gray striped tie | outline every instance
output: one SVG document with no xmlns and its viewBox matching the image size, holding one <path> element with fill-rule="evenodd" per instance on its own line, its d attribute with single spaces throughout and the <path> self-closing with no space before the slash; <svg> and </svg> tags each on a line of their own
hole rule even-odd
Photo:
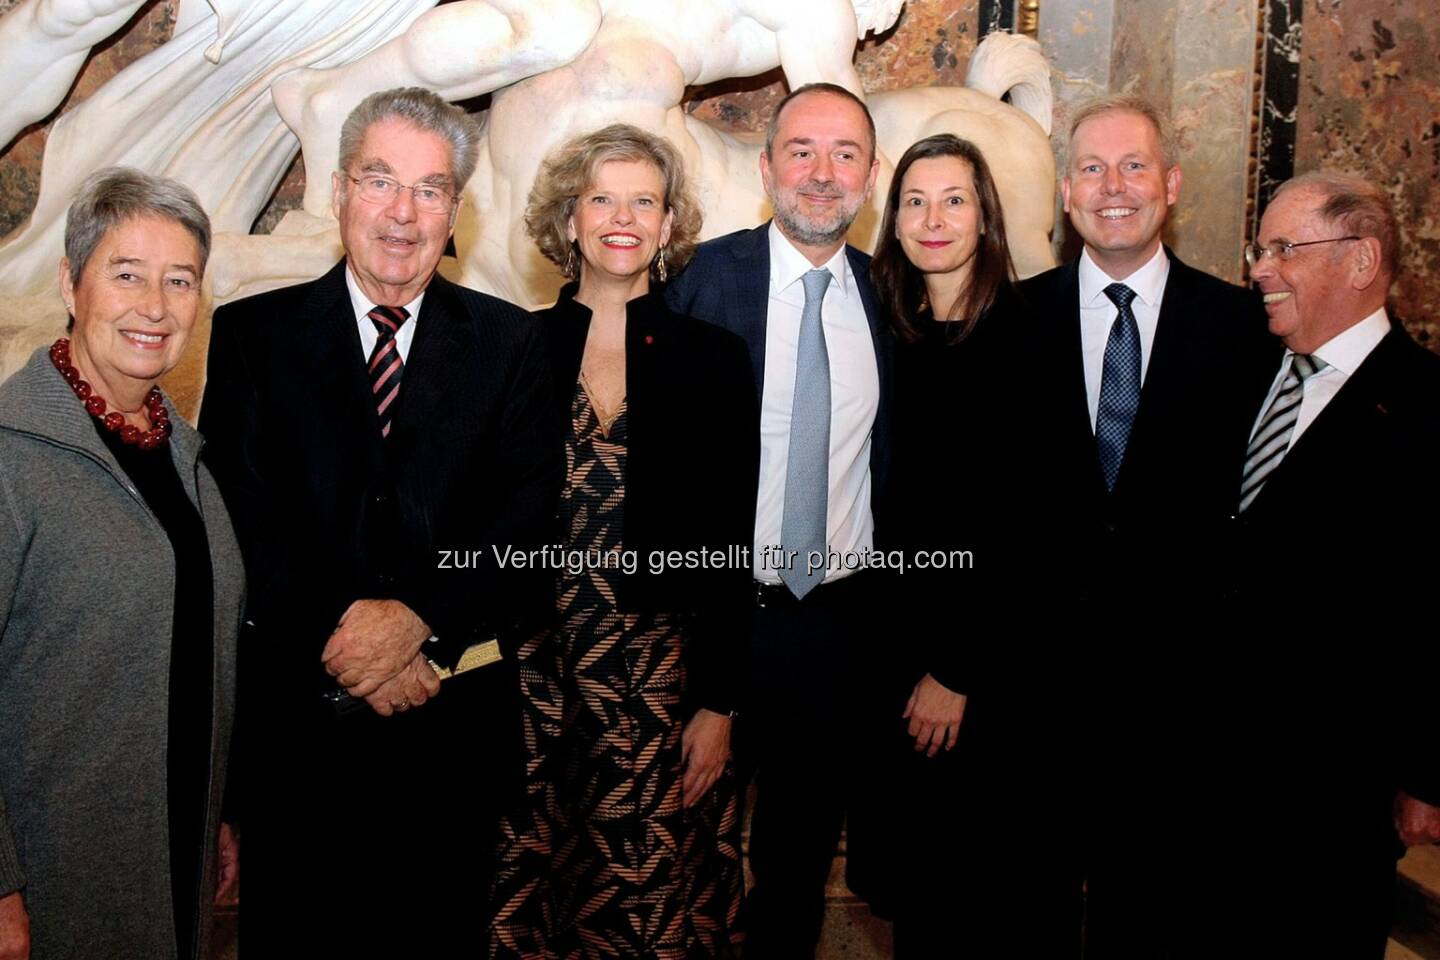
<svg viewBox="0 0 1440 960">
<path fill-rule="evenodd" d="M 1293 354 L 1290 369 L 1249 445 L 1243 473 L 1239 511 L 1243 513 L 1253 502 L 1268 477 L 1280 464 L 1288 448 L 1301 406 L 1304 381 L 1327 367 L 1326 361 L 1307 355 Z"/>
<path fill-rule="evenodd" d="M 807 557 L 813 550 L 824 556 L 827 552 L 828 476 L 831 400 L 831 388 L 827 349 L 821 318 L 822 301 L 832 276 L 828 270 L 807 271 L 803 278 L 805 297 L 797 348 L 796 378 L 791 417 L 781 536 L 783 550 L 797 552 L 796 563 L 780 571 L 779 577 L 799 600 L 825 579 L 824 566 L 807 575 Z"/>
</svg>

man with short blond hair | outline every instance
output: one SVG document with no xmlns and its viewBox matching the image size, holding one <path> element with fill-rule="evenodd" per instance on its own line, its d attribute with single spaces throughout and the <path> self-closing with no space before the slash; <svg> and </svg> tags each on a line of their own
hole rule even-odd
<svg viewBox="0 0 1440 960">
<path fill-rule="evenodd" d="M 1208 704 L 1228 680 L 1222 659 L 1191 655 L 1210 646 L 1214 626 L 1208 618 L 1224 592 L 1219 558 L 1233 505 L 1233 480 L 1245 452 L 1238 434 L 1264 391 L 1273 352 L 1266 340 L 1257 296 L 1184 264 L 1162 241 L 1163 232 L 1184 181 L 1169 121 L 1154 104 L 1133 96 L 1116 94 L 1078 106 L 1070 129 L 1060 187 L 1066 212 L 1085 245 L 1078 258 L 1020 285 L 1039 329 L 1036 386 L 1054 398 L 1035 428 L 1038 442 L 1051 446 L 1046 503 L 1051 531 L 1044 553 L 1079 562 L 1056 570 L 1051 597 L 1059 632 L 1082 620 L 1095 637 L 1065 653 L 1074 671 L 1037 684 L 1037 709 L 1054 713 L 1056 737 L 1073 737 L 1078 793 L 1055 801 L 1077 810 L 1074 887 L 1086 882 L 1086 957 L 1138 956 L 1179 942 L 1198 885 L 1157 842 L 1202 809 L 1209 793 L 1229 782 L 1210 768 Z"/>
</svg>

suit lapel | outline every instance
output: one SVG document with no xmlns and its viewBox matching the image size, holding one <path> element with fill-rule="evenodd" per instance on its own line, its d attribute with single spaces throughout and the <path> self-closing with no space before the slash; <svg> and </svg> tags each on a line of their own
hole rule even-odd
<svg viewBox="0 0 1440 960">
<path fill-rule="evenodd" d="M 298 320 L 295 350 L 314 387 L 312 394 L 320 405 L 318 410 L 303 412 L 305 419 L 323 429 L 348 433 L 351 444 L 365 451 L 364 459 L 373 467 L 379 465 L 381 452 L 378 416 L 365 372 L 365 362 L 354 311 L 345 282 L 345 261 L 316 281 L 301 308 Z"/>
<path fill-rule="evenodd" d="M 892 393 L 894 342 L 889 330 L 885 312 L 880 305 L 868 273 L 867 258 L 859 251 L 847 245 L 846 250 L 849 266 L 854 275 L 872 337 L 872 342 L 878 375 L 879 397 L 872 435 L 871 454 L 872 487 L 876 492 L 883 489 L 890 461 L 890 400 Z"/>
<path fill-rule="evenodd" d="M 1160 437 L 1171 417 L 1177 387 L 1188 382 L 1183 369 L 1186 357 L 1192 355 L 1193 346 L 1187 342 L 1191 329 L 1191 308 L 1195 301 L 1191 270 L 1166 249 L 1170 263 L 1162 297 L 1161 308 L 1142 387 L 1140 403 L 1127 444 L 1126 453 L 1117 482 L 1117 490 L 1124 484 L 1127 472 L 1133 473 L 1137 469 L 1131 465 L 1143 458 L 1154 437 Z"/>
<path fill-rule="evenodd" d="M 1386 403 L 1387 389 L 1400 352 L 1404 348 L 1406 336 L 1397 325 L 1375 348 L 1286 453 L 1278 468 L 1266 481 L 1255 501 L 1255 507 L 1272 501 L 1284 503 L 1289 486 L 1326 469 L 1327 459 L 1340 455 L 1349 457 L 1367 449 L 1388 417 L 1391 404 Z"/>
<path fill-rule="evenodd" d="M 469 341 L 460 335 L 460 328 L 468 318 L 453 286 L 437 274 L 428 286 L 405 367 L 390 439 L 392 445 L 403 446 L 431 420 L 437 407 L 450 393 L 471 360 Z"/>
<path fill-rule="evenodd" d="M 745 339 L 751 356 L 757 403 L 763 403 L 763 394 L 770 272 L 768 222 L 739 238 L 732 252 L 738 262 L 733 274 L 735 284 L 725 293 L 730 304 L 722 316 L 736 318 L 737 324 L 729 328 Z"/>
<path fill-rule="evenodd" d="M 1058 314 L 1049 320 L 1060 325 L 1055 341 L 1059 346 L 1058 375 L 1062 381 L 1055 385 L 1061 399 L 1061 408 L 1069 420 L 1064 434 L 1075 438 L 1075 447 L 1086 482 L 1099 495 L 1105 494 L 1105 483 L 1099 460 L 1094 431 L 1089 418 L 1089 401 L 1085 378 L 1083 346 L 1081 328 L 1077 258 L 1065 266 L 1059 280 L 1058 294 L 1054 300 Z"/>
</svg>

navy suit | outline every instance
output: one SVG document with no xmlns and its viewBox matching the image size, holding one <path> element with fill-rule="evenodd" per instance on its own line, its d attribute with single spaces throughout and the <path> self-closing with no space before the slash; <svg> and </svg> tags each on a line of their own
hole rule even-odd
<svg viewBox="0 0 1440 960">
<path fill-rule="evenodd" d="M 867 869 L 867 859 L 879 853 L 873 788 L 874 770 L 868 759 L 885 724 L 898 724 L 904 701 L 886 676 L 887 660 L 874 652 L 874 577 L 864 573 L 818 586 L 802 602 L 778 596 L 756 610 L 751 647 L 751 695 L 736 725 L 737 760 L 755 772 L 757 795 L 749 855 L 756 883 L 747 904 L 747 956 L 796 958 L 812 955 L 822 921 L 824 886 L 843 821 L 848 823 L 847 850 L 850 885 L 862 894 L 877 872 Z M 768 224 L 706 242 L 667 290 L 671 309 L 738 333 L 749 347 L 757 400 L 763 397 L 771 259 Z M 879 378 L 879 405 L 871 437 L 871 497 L 876 500 L 885 483 L 890 457 L 889 413 L 894 345 L 868 276 L 869 257 L 852 247 L 846 250 L 869 323 Z M 877 547 L 883 544 L 884 531 L 876 529 Z"/>
<path fill-rule="evenodd" d="M 1233 653 L 1222 601 L 1230 581 L 1226 549 L 1250 425 L 1278 364 L 1280 350 L 1267 333 L 1259 295 L 1190 268 L 1168 250 L 1169 270 L 1137 412 L 1115 487 L 1107 491 L 1089 415 L 1081 345 L 1078 258 L 1019 285 L 1035 330 L 1034 377 L 1052 412 L 1037 425 L 1036 442 L 1049 450 L 1036 455 L 1051 495 L 1034 506 L 1044 516 L 1035 553 L 1043 559 L 1031 573 L 1045 588 L 1053 654 L 1039 662 L 1041 687 L 1066 693 L 1066 716 L 1056 715 L 1056 730 L 1072 739 L 1076 772 L 1067 791 L 1053 798 L 1056 810 L 1075 815 L 1072 882 L 1087 881 L 1086 957 L 1162 957 L 1191 906 L 1208 906 L 1196 923 L 1208 926 L 1227 906 L 1198 880 L 1212 821 L 1206 800 L 1237 782 L 1228 763 L 1233 718 L 1226 708 L 1246 676 Z M 1199 841 L 1200 858 L 1176 859 L 1166 841 L 1178 827 Z M 1074 643 L 1077 623 L 1090 635 Z"/>
</svg>

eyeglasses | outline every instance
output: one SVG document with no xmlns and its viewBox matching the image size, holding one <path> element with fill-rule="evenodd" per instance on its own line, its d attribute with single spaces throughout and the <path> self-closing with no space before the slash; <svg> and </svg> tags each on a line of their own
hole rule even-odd
<svg viewBox="0 0 1440 960">
<path fill-rule="evenodd" d="M 1244 251 L 1245 260 L 1252 269 L 1263 259 L 1268 256 L 1282 261 L 1290 261 L 1298 248 L 1314 245 L 1364 239 L 1361 237 L 1352 235 L 1348 236 L 1296 243 L 1285 241 L 1275 241 L 1264 247 L 1252 243 L 1246 245 Z"/>
<path fill-rule="evenodd" d="M 416 210 L 425 213 L 448 213 L 455 199 L 447 190 L 432 184 L 405 185 L 391 178 L 375 175 L 358 178 L 346 174 L 347 178 L 359 186 L 360 197 L 367 202 L 378 204 L 392 203 L 405 190 L 410 190 Z"/>
</svg>

